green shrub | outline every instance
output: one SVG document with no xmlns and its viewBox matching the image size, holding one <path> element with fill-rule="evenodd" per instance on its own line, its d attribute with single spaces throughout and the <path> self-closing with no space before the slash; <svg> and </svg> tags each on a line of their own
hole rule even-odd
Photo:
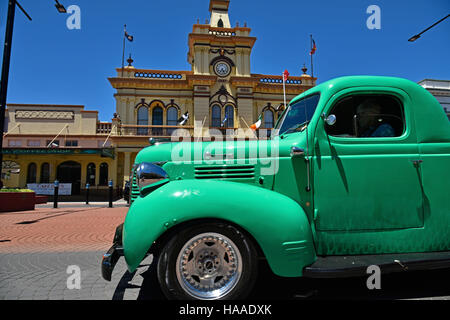
<svg viewBox="0 0 450 320">
<path fill-rule="evenodd" d="M 33 190 L 27 189 L 14 189 L 2 188 L 4 189 L 0 189 L 0 192 L 34 192 Z"/>
</svg>

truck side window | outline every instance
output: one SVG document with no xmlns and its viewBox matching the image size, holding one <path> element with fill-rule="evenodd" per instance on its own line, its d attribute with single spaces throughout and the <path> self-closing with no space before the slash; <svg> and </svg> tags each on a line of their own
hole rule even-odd
<svg viewBox="0 0 450 320">
<path fill-rule="evenodd" d="M 325 124 L 325 129 L 328 135 L 340 137 L 358 137 L 365 138 L 388 137 L 397 137 L 402 135 L 405 127 L 404 122 L 403 108 L 399 100 L 392 96 L 386 95 L 355 95 L 343 98 L 336 103 L 329 114 L 334 114 L 337 120 L 334 125 Z"/>
</svg>

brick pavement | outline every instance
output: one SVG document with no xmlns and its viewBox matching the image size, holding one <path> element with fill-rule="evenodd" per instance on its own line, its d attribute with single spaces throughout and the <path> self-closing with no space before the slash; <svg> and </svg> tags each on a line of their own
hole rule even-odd
<svg viewBox="0 0 450 320">
<path fill-rule="evenodd" d="M 60 203 L 60 208 L 54 209 L 49 205 L 38 205 L 34 211 L 0 213 L 0 300 L 131 300 L 142 298 L 142 292 L 148 292 L 146 298 L 153 296 L 148 290 L 140 292 L 144 278 L 142 274 L 147 274 L 152 261 L 152 256 L 147 257 L 135 273 L 129 274 L 123 257 L 119 260 L 113 273 L 112 281 L 108 282 L 101 277 L 101 257 L 111 246 L 116 226 L 123 222 L 128 208 L 124 205 L 109 208 L 103 204 L 93 204 L 89 206 L 71 203 Z M 68 269 L 69 266 L 78 266 L 81 272 L 81 288 L 69 289 L 67 285 L 68 278 L 73 274 Z"/>
<path fill-rule="evenodd" d="M 56 252 L 67 251 L 71 252 L 107 250 L 111 245 L 116 226 L 124 221 L 128 208 L 124 207 L 109 208 L 105 207 L 80 207 L 76 208 L 72 207 L 64 208 L 57 209 L 49 208 L 38 208 L 32 211 L 5 213 L 0 214 L 0 253 L 18 252 Z"/>
</svg>

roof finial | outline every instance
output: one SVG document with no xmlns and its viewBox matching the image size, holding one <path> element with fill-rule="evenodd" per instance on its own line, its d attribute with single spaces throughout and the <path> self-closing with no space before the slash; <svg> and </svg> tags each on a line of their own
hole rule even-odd
<svg viewBox="0 0 450 320">
<path fill-rule="evenodd" d="M 307 70 L 308 70 L 306 66 L 304 65 L 306 64 L 304 64 L 302 69 L 301 69 L 303 72 L 303 74 L 306 74 Z"/>
<path fill-rule="evenodd" d="M 127 58 L 128 66 L 128 67 L 132 67 L 132 64 L 134 61 L 131 56 L 131 52 L 128 59 Z"/>
</svg>

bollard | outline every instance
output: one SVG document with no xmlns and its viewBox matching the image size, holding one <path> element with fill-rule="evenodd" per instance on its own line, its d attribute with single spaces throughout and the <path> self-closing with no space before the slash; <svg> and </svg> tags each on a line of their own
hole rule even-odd
<svg viewBox="0 0 450 320">
<path fill-rule="evenodd" d="M 89 203 L 89 189 L 90 185 L 88 182 L 86 185 L 86 205 L 90 204 Z"/>
<path fill-rule="evenodd" d="M 58 194 L 59 186 L 59 182 L 60 181 L 56 180 L 54 182 L 54 206 L 52 207 L 57 208 L 58 208 Z"/>
<path fill-rule="evenodd" d="M 111 179 L 108 184 L 109 188 L 109 208 L 112 208 L 113 207 L 112 203 L 113 197 L 113 182 Z"/>
</svg>

